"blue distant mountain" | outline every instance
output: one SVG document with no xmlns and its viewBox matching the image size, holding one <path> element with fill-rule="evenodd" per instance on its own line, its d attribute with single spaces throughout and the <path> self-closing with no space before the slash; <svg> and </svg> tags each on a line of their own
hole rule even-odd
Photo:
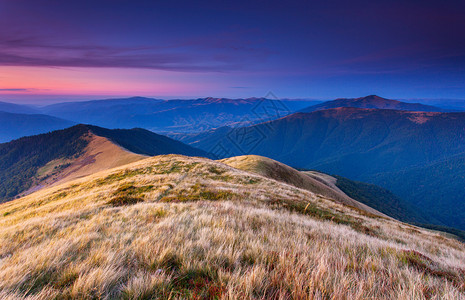
<svg viewBox="0 0 465 300">
<path fill-rule="evenodd" d="M 342 98 L 314 105 L 300 110 L 300 112 L 310 112 L 340 107 L 370 108 L 375 109 L 389 109 L 407 111 L 441 112 L 447 111 L 445 109 L 419 103 L 410 103 L 387 99 L 374 95 L 364 97 L 356 98 Z"/>
<path fill-rule="evenodd" d="M 340 107 L 306 113 L 296 113 L 280 119 L 251 126 L 236 128 L 221 128 L 194 135 L 187 135 L 177 138 L 195 147 L 227 157 L 248 154 L 254 154 L 269 157 L 294 167 L 319 170 L 331 174 L 336 174 L 356 180 L 377 184 L 389 189 L 411 203 L 419 206 L 444 225 L 465 229 L 465 158 L 465 113 L 453 112 L 416 112 L 387 109 L 374 109 L 347 107 Z"/>
<path fill-rule="evenodd" d="M 191 100 L 162 100 L 139 97 L 134 98 L 87 101 L 83 102 L 61 103 L 47 106 L 41 109 L 43 113 L 81 123 L 92 124 L 108 128 L 130 128 L 139 127 L 158 132 L 200 132 L 204 130 L 225 126 L 231 126 L 248 125 L 283 117 L 308 106 L 320 102 L 312 101 L 273 100 L 264 98 L 231 99 L 225 98 L 203 98 Z"/>
<path fill-rule="evenodd" d="M 0 102 L 0 111 L 5 112 L 11 113 L 30 114 L 39 114 L 40 112 L 39 110 L 25 105 L 20 105 L 12 103 L 4 102 Z"/>
<path fill-rule="evenodd" d="M 59 118 L 41 114 L 26 114 L 3 112 L 0 111 L 0 143 L 6 142 L 26 136 L 49 132 L 55 130 L 67 128 L 77 123 Z"/>
</svg>

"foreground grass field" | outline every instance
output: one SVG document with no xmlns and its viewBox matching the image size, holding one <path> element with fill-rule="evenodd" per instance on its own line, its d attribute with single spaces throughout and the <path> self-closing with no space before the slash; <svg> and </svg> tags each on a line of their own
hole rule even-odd
<svg viewBox="0 0 465 300">
<path fill-rule="evenodd" d="M 465 245 L 453 239 L 342 204 L 310 191 L 230 167 L 222 163 L 200 158 L 168 155 L 150 158 L 119 168 L 103 172 L 42 191 L 0 206 L 0 299 L 119 299 L 368 299 L 372 298 L 395 299 L 465 299 Z"/>
</svg>

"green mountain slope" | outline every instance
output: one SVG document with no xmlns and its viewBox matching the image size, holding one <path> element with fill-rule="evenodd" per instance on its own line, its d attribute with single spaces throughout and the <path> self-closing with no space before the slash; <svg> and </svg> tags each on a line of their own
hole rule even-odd
<svg viewBox="0 0 465 300">
<path fill-rule="evenodd" d="M 425 224 L 431 221 L 430 218 L 423 215 L 415 208 L 406 204 L 404 200 L 400 198 L 390 191 L 376 185 L 352 180 L 336 175 L 336 186 L 342 190 L 346 194 L 350 197 L 375 209 L 387 215 L 404 222 L 412 223 Z"/>
<path fill-rule="evenodd" d="M 277 120 L 243 128 L 229 129 L 225 128 L 186 137 L 182 140 L 196 147 L 227 157 L 248 154 L 266 156 L 297 168 L 318 170 L 330 174 L 336 174 L 355 180 L 377 184 L 390 190 L 404 200 L 416 206 L 426 215 L 431 215 L 445 225 L 465 229 L 464 218 L 456 210 L 465 211 L 461 208 L 464 202 L 463 175 L 465 168 L 463 160 L 455 157 L 465 152 L 465 113 L 415 112 L 381 109 L 367 109 L 343 107 L 307 113 L 298 113 Z M 444 180 L 434 177 L 440 174 Z"/>
<path fill-rule="evenodd" d="M 23 138 L 9 143 L 0 144 L 0 199 L 9 199 L 28 189 L 33 184 L 33 179 L 39 168 L 44 166 L 51 161 L 60 158 L 74 158 L 78 157 L 87 145 L 87 141 L 81 137 L 89 130 L 83 126 L 77 126 L 64 130 L 56 131 L 52 133 Z"/>
<path fill-rule="evenodd" d="M 86 156 L 86 160 L 80 163 L 79 169 L 95 162 L 95 158 L 99 153 L 98 149 L 87 149 L 94 136 L 106 138 L 116 144 L 115 148 L 121 147 L 135 153 L 146 155 L 173 154 L 180 154 L 198 156 L 209 156 L 207 153 L 166 137 L 143 129 L 121 130 L 113 130 L 87 125 L 77 125 L 70 128 L 36 136 L 26 137 L 8 143 L 0 144 L 0 199 L 7 200 L 31 188 L 39 179 L 44 179 L 40 171 L 45 167 L 51 166 L 52 170 L 47 171 L 49 175 L 53 173 L 56 178 L 59 172 L 76 162 L 78 158 L 83 156 L 87 150 L 92 150 L 96 154 Z M 107 151 L 108 155 L 112 154 Z"/>
<path fill-rule="evenodd" d="M 407 199 L 413 204 L 417 206 L 421 206 L 424 211 L 440 220 L 442 224 L 452 225 L 464 229 L 465 225 L 465 154 L 460 154 L 450 158 L 424 166 L 409 168 L 396 172 L 375 174 L 371 179 L 371 181 L 388 188 L 401 197 Z"/>
</svg>

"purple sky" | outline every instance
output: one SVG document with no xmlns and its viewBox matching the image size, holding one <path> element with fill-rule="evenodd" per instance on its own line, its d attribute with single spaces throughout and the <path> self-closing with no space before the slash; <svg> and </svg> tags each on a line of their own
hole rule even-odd
<svg viewBox="0 0 465 300">
<path fill-rule="evenodd" d="M 340 97 L 354 97 L 373 94 L 394 98 L 465 98 L 465 1 L 276 1 L 272 0 L 262 1 L 136 1 L 114 0 L 73 1 L 41 0 L 0 0 L 0 101 L 36 102 L 108 96 L 196 97 L 211 96 L 236 97 L 265 96 L 270 90 L 279 97 L 328 99 Z"/>
</svg>

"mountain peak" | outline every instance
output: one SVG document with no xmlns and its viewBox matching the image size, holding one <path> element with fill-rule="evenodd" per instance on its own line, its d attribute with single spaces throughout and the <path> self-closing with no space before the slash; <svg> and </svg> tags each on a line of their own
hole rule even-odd
<svg viewBox="0 0 465 300">
<path fill-rule="evenodd" d="M 390 100 L 386 98 L 381 97 L 377 95 L 371 94 L 373 95 L 363 96 L 365 97 L 354 98 L 357 99 L 367 99 L 382 100 L 394 101 L 395 100 Z"/>
<path fill-rule="evenodd" d="M 415 103 L 409 103 L 403 102 L 396 100 L 388 99 L 375 95 L 369 95 L 364 97 L 354 98 L 339 98 L 335 100 L 329 101 L 323 103 L 308 107 L 299 112 L 310 112 L 335 108 L 342 107 L 366 108 L 369 109 L 386 109 L 408 111 L 440 112 L 444 111 L 437 107 Z"/>
</svg>

